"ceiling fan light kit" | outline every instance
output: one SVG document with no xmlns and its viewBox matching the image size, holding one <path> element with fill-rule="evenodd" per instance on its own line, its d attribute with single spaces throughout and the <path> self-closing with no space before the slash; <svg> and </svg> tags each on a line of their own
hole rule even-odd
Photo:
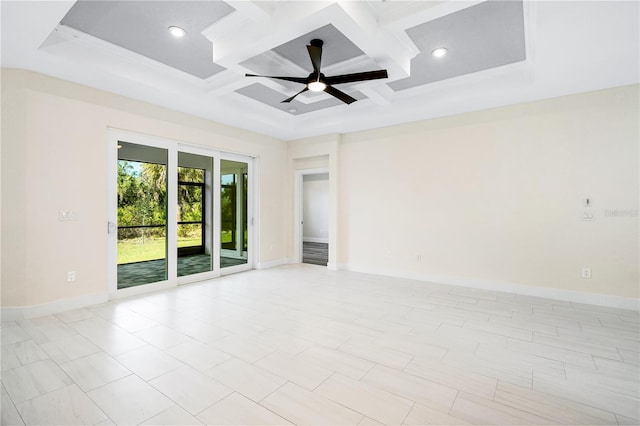
<svg viewBox="0 0 640 426">
<path fill-rule="evenodd" d="M 345 103 L 350 104 L 356 101 L 356 99 L 336 88 L 332 85 L 379 79 L 388 78 L 387 70 L 379 70 L 333 76 L 327 77 L 320 71 L 321 67 L 322 51 L 323 41 L 319 39 L 314 39 L 306 46 L 313 68 L 313 72 L 306 77 L 266 76 L 251 74 L 246 74 L 247 77 L 263 77 L 276 79 L 304 84 L 305 86 L 301 91 L 290 97 L 282 101 L 282 103 L 289 103 L 297 96 L 307 91 L 318 92 L 324 91 Z"/>
</svg>

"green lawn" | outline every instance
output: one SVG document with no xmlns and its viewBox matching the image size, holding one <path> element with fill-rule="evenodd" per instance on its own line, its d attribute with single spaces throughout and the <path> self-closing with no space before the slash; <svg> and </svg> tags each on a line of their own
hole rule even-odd
<svg viewBox="0 0 640 426">
<path fill-rule="evenodd" d="M 165 258 L 166 247 L 165 238 L 152 238 L 146 237 L 143 243 L 141 238 L 120 240 L 118 243 L 118 264 L 123 264 Z M 200 238 L 180 238 L 178 241 L 178 247 L 197 246 L 201 244 Z"/>
<path fill-rule="evenodd" d="M 150 237 L 146 237 L 143 244 L 142 238 L 125 239 L 118 241 L 118 264 L 122 264 L 138 262 L 165 258 L 166 244 L 164 237 L 158 238 Z M 201 242 L 200 237 L 178 237 L 178 247 L 200 246 Z M 222 231 L 222 242 L 231 241 L 231 231 Z"/>
</svg>

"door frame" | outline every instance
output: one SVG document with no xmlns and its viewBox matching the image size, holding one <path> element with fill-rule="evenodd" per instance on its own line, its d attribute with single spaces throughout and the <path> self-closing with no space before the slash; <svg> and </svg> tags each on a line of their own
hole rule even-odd
<svg viewBox="0 0 640 426">
<path fill-rule="evenodd" d="M 217 190 L 216 194 L 220 194 L 220 184 L 221 171 L 220 160 L 226 160 L 238 162 L 247 163 L 247 256 L 247 263 L 239 265 L 231 266 L 222 269 L 219 267 L 220 253 L 220 229 L 221 231 L 220 202 L 217 203 L 218 207 L 216 215 L 218 223 L 217 231 L 218 241 L 218 270 L 222 276 L 253 269 L 256 250 L 255 246 L 256 226 L 255 219 L 256 213 L 254 209 L 255 205 L 255 185 L 253 182 L 255 174 L 254 172 L 256 159 L 248 156 L 226 152 L 220 152 L 217 162 Z"/>
<path fill-rule="evenodd" d="M 294 263 L 302 263 L 303 255 L 303 241 L 304 233 L 303 229 L 304 207 L 304 176 L 309 175 L 327 174 L 331 180 L 331 177 L 329 167 L 320 167 L 322 168 L 297 169 L 296 172 L 294 194 L 294 210 L 295 214 L 294 221 Z M 331 244 L 331 238 L 329 238 L 329 244 Z M 330 205 L 328 209 L 332 209 Z"/>
<path fill-rule="evenodd" d="M 230 153 L 212 148 L 188 144 L 180 141 L 108 127 L 107 132 L 107 282 L 107 290 L 111 300 L 175 287 L 180 285 L 253 269 L 255 260 L 257 227 L 255 219 L 256 213 L 255 208 L 258 204 L 256 200 L 255 179 L 256 158 L 246 155 Z M 117 181 L 118 141 L 120 141 L 166 149 L 168 154 L 167 171 L 167 280 L 121 289 L 117 289 Z M 213 174 L 211 202 L 213 218 L 212 223 L 213 271 L 179 277 L 177 275 L 177 221 L 168 219 L 177 217 L 177 177 L 178 157 L 178 151 L 213 157 Z M 247 205 L 248 235 L 247 260 L 246 264 L 220 269 L 220 163 L 221 159 L 247 163 L 248 183 Z"/>
</svg>

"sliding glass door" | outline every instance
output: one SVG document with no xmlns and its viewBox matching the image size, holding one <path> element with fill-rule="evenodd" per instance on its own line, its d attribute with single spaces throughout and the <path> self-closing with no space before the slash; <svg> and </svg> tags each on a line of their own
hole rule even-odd
<svg viewBox="0 0 640 426">
<path fill-rule="evenodd" d="M 214 158 L 180 151 L 178 155 L 177 186 L 178 186 L 177 215 L 177 273 L 179 277 L 192 275 L 212 271 L 214 266 L 212 237 L 213 221 L 212 197 L 213 183 Z"/>
<path fill-rule="evenodd" d="M 220 244 L 221 244 L 220 261 L 221 268 L 237 267 L 248 263 L 248 200 L 249 164 L 244 162 L 222 159 L 220 163 L 221 175 L 220 187 L 221 221 Z"/>
<path fill-rule="evenodd" d="M 110 170 L 109 175 L 109 279 L 111 293 L 126 295 L 141 292 L 143 288 L 158 289 L 215 277 L 252 268 L 252 162 L 252 158 L 114 130 L 110 132 L 109 145 Z"/>
<path fill-rule="evenodd" d="M 167 280 L 167 150 L 159 148 L 128 143 L 122 142 L 118 143 L 117 221 L 117 289 L 119 289 Z"/>
</svg>

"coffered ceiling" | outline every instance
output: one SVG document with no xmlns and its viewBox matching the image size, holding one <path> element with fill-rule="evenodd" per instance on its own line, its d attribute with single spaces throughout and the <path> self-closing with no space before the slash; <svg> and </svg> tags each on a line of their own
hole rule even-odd
<svg viewBox="0 0 640 426">
<path fill-rule="evenodd" d="M 91 1 L 1 1 L 2 26 L 2 66 L 29 69 L 283 139 L 290 139 L 328 133 L 343 133 L 639 82 L 639 2 L 593 1 L 381 1 Z M 324 41 L 322 72 L 328 76 L 382 69 L 388 70 L 388 79 L 342 84 L 336 87 L 358 100 L 349 105 L 323 92 L 306 91 L 289 104 L 280 102 L 304 88 L 300 83 L 257 77 L 245 77 L 245 73 L 268 75 L 306 77 L 313 69 L 305 46 L 315 37 Z M 174 38 L 167 29 L 175 25 L 187 31 L 183 38 Z M 448 49 L 445 57 L 433 57 L 432 50 L 442 47 Z"/>
</svg>

